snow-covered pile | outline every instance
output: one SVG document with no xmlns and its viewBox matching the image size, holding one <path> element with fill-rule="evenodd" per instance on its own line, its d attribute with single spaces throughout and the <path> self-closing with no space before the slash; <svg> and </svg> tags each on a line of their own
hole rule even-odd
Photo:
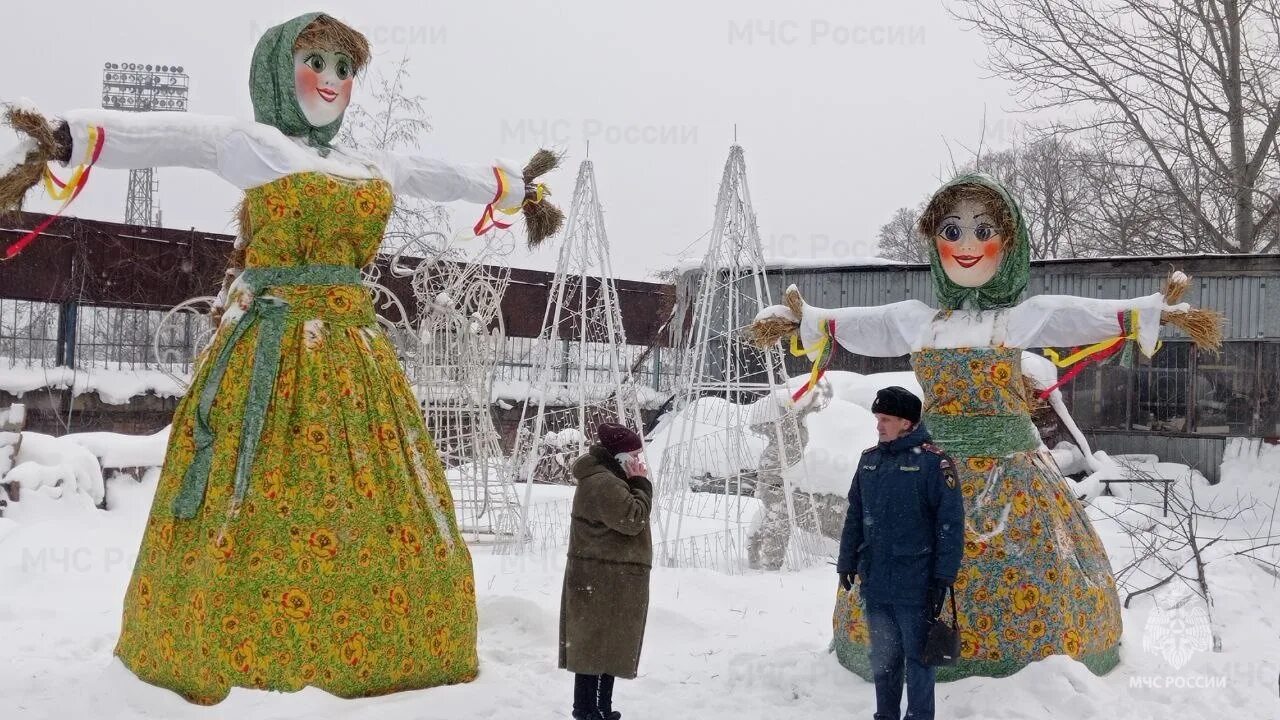
<svg viewBox="0 0 1280 720">
<path fill-rule="evenodd" d="M 1184 487 L 1193 482 L 1199 488 L 1209 486 L 1209 481 L 1201 472 L 1181 463 L 1163 462 L 1154 454 L 1139 454 L 1109 455 L 1098 450 L 1095 454 L 1095 464 L 1098 469 L 1076 484 L 1076 494 L 1091 502 L 1104 492 L 1133 501 L 1158 505 L 1163 503 L 1165 480 L 1170 484 L 1170 488 Z"/>
<path fill-rule="evenodd" d="M 895 372 L 866 375 L 844 371 L 826 372 L 819 387 L 800 399 L 801 406 L 817 406 L 803 415 L 809 437 L 800 461 L 790 466 L 785 474 L 794 487 L 803 491 L 846 495 L 861 452 L 877 443 L 874 417 L 869 410 L 879 389 L 897 384 L 919 395 L 920 387 L 912 372 Z M 690 443 L 694 449 L 684 460 L 689 475 L 731 476 L 736 470 L 756 468 L 769 439 L 751 429 L 751 425 L 769 421 L 783 407 L 792 408 L 791 394 L 808 382 L 808 375 L 787 379 L 785 392 L 780 388 L 773 399 L 765 398 L 742 407 L 714 397 L 702 397 L 690 408 L 662 416 L 646 446 L 651 466 L 659 469 L 669 448 Z"/>
<path fill-rule="evenodd" d="M 750 430 L 752 411 L 751 405 L 738 405 L 716 397 L 703 397 L 681 411 L 667 414 L 660 419 L 646 441 L 646 453 L 649 465 L 655 473 L 662 472 L 663 463 L 668 461 L 682 464 L 684 473 L 692 479 L 708 474 L 714 477 L 728 477 L 743 469 L 752 469 L 759 466 L 760 455 L 766 444 L 766 439 Z"/>
<path fill-rule="evenodd" d="M 1259 497 L 1265 498 L 1274 497 L 1280 489 L 1280 445 L 1270 444 L 1257 439 L 1239 438 L 1230 438 L 1227 443 L 1221 468 L 1221 476 L 1226 479 L 1230 479 L 1232 486 L 1241 488 Z"/>
<path fill-rule="evenodd" d="M 570 448 L 577 449 L 586 443 L 586 437 L 578 428 L 566 428 L 559 431 L 551 431 L 546 433 L 542 439 L 542 443 L 547 447 L 557 450 L 561 450 Z"/>
<path fill-rule="evenodd" d="M 32 432 L 22 432 L 11 468 L 4 465 L 5 458 L 0 453 L 0 482 L 18 484 L 20 499 L 38 492 L 49 498 L 82 495 L 96 505 L 101 505 L 105 497 L 104 470 L 132 468 L 157 468 L 163 464 L 169 428 L 150 436 L 131 436 L 105 432 L 70 434 L 58 437 Z M 4 444 L 4 438 L 0 436 L 0 449 Z"/>
<path fill-rule="evenodd" d="M 0 410 L 0 481 L 5 475 L 12 467 L 21 436 L 18 430 L 24 425 L 25 413 L 25 407 L 21 404 L 16 404 Z"/>
<path fill-rule="evenodd" d="M 59 499 L 66 493 L 83 493 L 95 504 L 101 503 L 105 493 L 102 468 L 94 454 L 82 446 L 70 440 L 34 432 L 23 432 L 13 467 L 0 480 L 4 482 L 15 482 L 20 486 L 20 498 L 36 492 Z"/>
<path fill-rule="evenodd" d="M 85 448 L 98 458 L 103 469 L 145 468 L 162 467 L 171 427 L 167 425 L 164 429 L 150 436 L 136 436 L 105 432 L 76 433 L 64 435 L 61 439 L 73 442 Z"/>
</svg>

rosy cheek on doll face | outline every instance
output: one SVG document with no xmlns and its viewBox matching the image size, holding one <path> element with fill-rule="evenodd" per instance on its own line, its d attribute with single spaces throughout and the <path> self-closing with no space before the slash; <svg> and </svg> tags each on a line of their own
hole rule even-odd
<svg viewBox="0 0 1280 720">
<path fill-rule="evenodd" d="M 953 242 L 939 238 L 935 241 L 943 269 L 950 278 L 959 285 L 967 287 L 979 287 L 994 277 L 1002 261 L 1004 251 L 1002 238 L 998 236 L 988 240 L 979 241 L 966 237 L 963 241 Z"/>
<path fill-rule="evenodd" d="M 309 98 L 314 96 L 319 86 L 319 74 L 314 71 L 305 65 L 299 65 L 295 67 L 295 86 L 300 98 Z"/>
</svg>

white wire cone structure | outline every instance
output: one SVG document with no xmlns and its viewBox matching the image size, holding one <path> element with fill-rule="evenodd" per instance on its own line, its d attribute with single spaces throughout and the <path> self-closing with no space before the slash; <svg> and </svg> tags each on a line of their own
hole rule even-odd
<svg viewBox="0 0 1280 720">
<path fill-rule="evenodd" d="M 592 162 L 584 159 L 580 166 L 541 331 L 533 352 L 532 387 L 522 411 L 511 459 L 510 475 L 524 484 L 523 506 L 528 520 L 534 482 L 573 483 L 570 471 L 573 461 L 586 450 L 598 424 L 614 421 L 642 433 L 642 419 L 622 319 L 613 273 L 602 208 L 599 201 Z M 523 538 L 524 549 L 548 550 L 564 542 L 560 525 L 541 527 L 536 521 L 527 524 Z"/>
<path fill-rule="evenodd" d="M 733 144 L 723 172 L 708 250 L 698 275 L 691 320 L 678 339 L 681 363 L 674 414 L 666 426 L 658 473 L 656 513 L 666 535 L 654 552 L 661 565 L 713 568 L 736 573 L 751 565 L 761 567 L 750 545 L 761 541 L 761 528 L 781 537 L 778 561 L 764 567 L 803 567 L 826 555 L 812 517 L 797 518 L 789 474 L 803 473 L 801 427 L 786 389 L 782 350 L 776 346 L 764 351 L 753 346 L 744 332 L 760 309 L 772 304 L 765 276 L 763 253 L 747 183 L 743 149 Z M 780 489 L 765 513 L 755 497 L 766 482 Z M 680 300 L 687 303 L 691 284 L 685 276 Z"/>
</svg>

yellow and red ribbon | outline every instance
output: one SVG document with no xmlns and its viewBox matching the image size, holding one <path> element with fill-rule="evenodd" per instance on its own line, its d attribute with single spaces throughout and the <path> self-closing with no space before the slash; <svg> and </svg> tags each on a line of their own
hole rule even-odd
<svg viewBox="0 0 1280 720">
<path fill-rule="evenodd" d="M 796 402 L 815 387 L 825 373 L 827 367 L 833 354 L 832 342 L 835 334 L 835 320 L 828 319 L 820 325 L 822 335 L 814 346 L 807 348 L 801 347 L 798 333 L 792 335 L 790 353 L 796 357 L 807 356 L 816 352 L 807 383 L 792 394 L 792 401 Z"/>
<path fill-rule="evenodd" d="M 485 207 L 481 217 L 472 230 L 475 236 L 479 236 L 494 229 L 505 229 L 511 227 L 512 223 L 499 220 L 495 214 L 495 211 L 508 215 L 514 215 L 521 212 L 525 204 L 537 204 L 542 202 L 544 196 L 550 195 L 550 191 L 541 183 L 535 185 L 535 198 L 524 200 L 521 204 L 510 208 L 498 208 L 497 204 L 505 194 L 510 184 L 507 174 L 498 167 L 493 168 L 497 184 L 497 189 L 493 200 Z"/>
<path fill-rule="evenodd" d="M 60 216 L 80 193 L 87 183 L 92 168 L 100 157 L 105 140 L 105 128 L 89 125 L 88 130 L 88 141 L 84 161 L 74 169 L 70 177 L 64 182 L 53 173 L 46 164 L 44 171 L 43 181 L 45 189 L 52 199 L 62 201 L 61 206 L 51 215 L 37 225 L 34 229 L 6 248 L 2 260 L 12 259 L 32 242 Z"/>
<path fill-rule="evenodd" d="M 494 198 L 490 203 L 486 205 L 481 217 L 472 230 L 477 237 L 495 229 L 505 229 L 510 227 L 512 223 L 500 221 L 495 215 L 497 204 L 505 194 L 508 187 L 507 174 L 498 167 L 494 167 L 493 170 L 496 180 L 497 187 Z"/>
<path fill-rule="evenodd" d="M 1041 391 L 1038 396 L 1042 399 L 1048 399 L 1051 394 L 1072 380 L 1090 365 L 1106 361 L 1122 350 L 1127 342 L 1138 338 L 1139 316 L 1137 310 L 1129 310 L 1128 315 L 1128 322 L 1126 326 L 1126 311 L 1117 312 L 1119 335 L 1080 349 L 1063 358 L 1054 349 L 1044 349 L 1043 354 L 1059 368 L 1072 367 L 1069 371 L 1050 387 Z"/>
</svg>

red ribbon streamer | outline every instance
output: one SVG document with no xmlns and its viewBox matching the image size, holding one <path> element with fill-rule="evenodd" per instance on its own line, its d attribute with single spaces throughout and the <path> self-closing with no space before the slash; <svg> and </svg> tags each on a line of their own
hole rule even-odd
<svg viewBox="0 0 1280 720">
<path fill-rule="evenodd" d="M 105 141 L 105 129 L 99 127 L 97 138 L 90 161 L 81 175 L 70 197 L 54 213 L 43 220 L 30 232 L 10 245 L 5 251 L 3 260 L 10 260 L 22 251 L 53 223 L 79 194 L 83 189 L 87 182 L 92 168 L 100 156 Z M 66 184 L 49 171 L 52 181 L 60 188 L 65 188 Z"/>
<path fill-rule="evenodd" d="M 494 199 L 486 206 L 482 215 L 473 228 L 473 232 L 476 236 L 480 236 L 492 229 L 505 229 L 510 227 L 511 223 L 502 222 L 495 217 L 494 210 L 497 203 L 501 200 L 506 188 L 502 171 L 495 166 L 493 170 L 497 184 L 497 188 Z"/>
<path fill-rule="evenodd" d="M 1120 326 L 1120 335 L 1110 345 L 1096 353 L 1083 359 L 1076 364 L 1052 386 L 1040 392 L 1037 396 L 1042 400 L 1047 400 L 1052 393 L 1071 381 L 1087 367 L 1104 361 L 1118 353 L 1124 346 L 1128 338 L 1125 332 L 1124 323 L 1124 313 L 1120 312 L 1116 315 Z"/>
</svg>

